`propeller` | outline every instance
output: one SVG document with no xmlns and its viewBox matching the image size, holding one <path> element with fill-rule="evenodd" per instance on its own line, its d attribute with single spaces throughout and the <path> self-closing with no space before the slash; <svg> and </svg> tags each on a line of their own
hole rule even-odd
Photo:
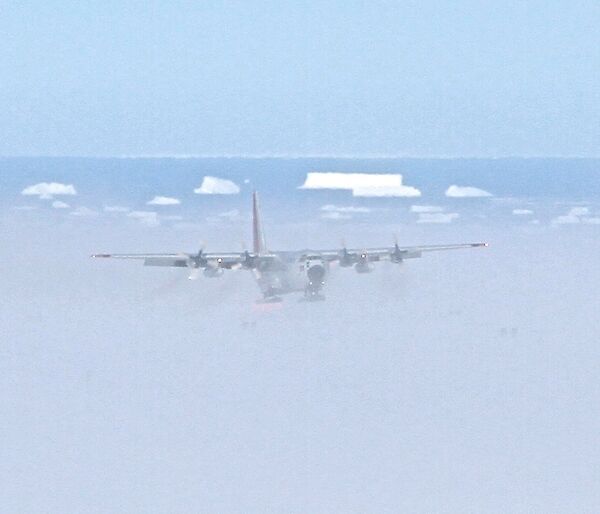
<svg viewBox="0 0 600 514">
<path fill-rule="evenodd" d="M 247 269 L 253 269 L 257 267 L 256 257 L 249 253 L 248 250 L 245 250 L 242 255 L 243 260 L 242 262 L 242 266 Z"/>
<path fill-rule="evenodd" d="M 403 262 L 403 253 L 399 248 L 397 235 L 394 235 L 394 249 L 390 254 L 390 258 L 391 262 L 395 263 L 399 263 Z"/>
<path fill-rule="evenodd" d="M 208 261 L 204 256 L 204 249 L 205 248 L 201 247 L 197 254 L 192 254 L 188 255 L 187 262 L 187 266 L 191 269 L 190 273 L 188 277 L 189 280 L 196 280 L 199 276 L 200 268 L 204 268 L 208 265 Z"/>
<path fill-rule="evenodd" d="M 340 252 L 339 266 L 344 267 L 349 267 L 353 265 L 356 259 L 356 258 L 353 254 L 349 253 L 346 247 L 345 239 L 342 239 L 341 243 L 342 249 Z"/>
<path fill-rule="evenodd" d="M 204 256 L 204 251 L 202 247 L 197 254 L 193 254 L 188 256 L 188 266 L 192 268 L 198 268 L 203 267 L 207 265 L 207 260 Z"/>
<path fill-rule="evenodd" d="M 243 240 L 242 245 L 243 251 L 241 254 L 241 267 L 245 269 L 256 269 L 257 265 L 256 257 L 248 251 L 246 243 Z"/>
</svg>

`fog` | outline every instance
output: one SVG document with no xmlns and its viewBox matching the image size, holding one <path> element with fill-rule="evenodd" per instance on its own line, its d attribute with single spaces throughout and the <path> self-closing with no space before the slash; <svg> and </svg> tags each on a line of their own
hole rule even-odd
<svg viewBox="0 0 600 514">
<path fill-rule="evenodd" d="M 600 427 L 598 286 L 600 282 L 597 258 L 600 248 L 595 227 L 532 227 L 490 223 L 431 226 L 311 222 L 289 226 L 281 219 L 267 233 L 272 246 L 335 246 L 342 235 L 367 244 L 386 244 L 394 228 L 405 244 L 489 240 L 490 248 L 430 255 L 397 266 L 384 264 L 366 277 L 346 268 L 332 271 L 325 302 L 305 303 L 290 295 L 281 305 L 257 306 L 258 291 L 249 272 L 231 272 L 219 279 L 187 280 L 185 270 L 146 268 L 135 262 L 91 260 L 94 251 L 193 251 L 199 236 L 199 229 L 145 228 L 121 220 L 62 219 L 25 212 L 5 212 L 0 235 L 0 377 L 3 415 L 0 452 L 1 508 L 2 512 L 592 512 L 600 507 L 597 433 Z M 223 248 L 238 244 L 239 231 L 207 225 L 203 233 Z"/>
</svg>

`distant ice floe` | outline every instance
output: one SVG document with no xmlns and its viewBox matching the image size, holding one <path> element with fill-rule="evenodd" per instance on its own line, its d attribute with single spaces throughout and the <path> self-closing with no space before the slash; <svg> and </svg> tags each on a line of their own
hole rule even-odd
<svg viewBox="0 0 600 514">
<path fill-rule="evenodd" d="M 206 218 L 206 221 L 212 223 L 222 223 L 225 221 L 230 222 L 235 221 L 240 219 L 240 213 L 236 208 L 231 210 L 220 213 L 215 216 L 210 216 Z"/>
<path fill-rule="evenodd" d="M 331 204 L 321 206 L 320 210 L 322 219 L 337 220 L 348 220 L 353 218 L 352 214 L 366 214 L 372 212 L 372 209 L 366 207 L 354 206 L 339 206 Z"/>
<path fill-rule="evenodd" d="M 194 193 L 199 194 L 225 194 L 223 195 L 240 194 L 240 187 L 234 182 L 229 180 L 211 176 L 205 176 L 200 187 L 194 189 Z"/>
<path fill-rule="evenodd" d="M 494 196 L 490 193 L 482 189 L 476 187 L 452 185 L 446 190 L 445 194 L 447 197 L 456 198 L 468 198 L 489 197 Z"/>
<path fill-rule="evenodd" d="M 37 196 L 41 199 L 51 199 L 55 196 L 60 195 L 75 195 L 78 193 L 72 184 L 65 184 L 54 182 L 46 183 L 48 182 L 43 182 L 29 186 L 22 190 L 21 194 L 28 196 Z"/>
<path fill-rule="evenodd" d="M 151 211 L 133 211 L 129 213 L 128 212 L 127 216 L 137 220 L 144 225 L 150 227 L 154 227 L 160 225 L 160 223 L 157 212 Z"/>
<path fill-rule="evenodd" d="M 418 197 L 422 194 L 418 189 L 411 186 L 407 186 L 402 183 L 402 175 L 398 174 L 378 174 L 356 173 L 321 172 L 308 172 L 304 184 L 299 187 L 301 189 L 320 189 L 351 190 L 354 197 Z"/>
<path fill-rule="evenodd" d="M 529 209 L 513 209 L 512 212 L 513 215 L 521 216 L 525 216 L 532 215 L 533 213 L 533 211 Z"/>
<path fill-rule="evenodd" d="M 87 207 L 78 207 L 69 213 L 70 215 L 80 217 L 94 217 L 98 216 L 98 212 L 94 210 Z"/>
<path fill-rule="evenodd" d="M 447 224 L 460 217 L 458 213 L 430 212 L 420 212 L 418 220 L 417 218 L 417 223 L 432 223 Z"/>
<path fill-rule="evenodd" d="M 352 213 L 367 213 L 371 212 L 371 209 L 366 207 L 346 206 L 338 206 L 329 204 L 321 206 L 320 210 L 326 212 Z"/>
<path fill-rule="evenodd" d="M 127 207 L 121 206 L 104 206 L 104 211 L 110 213 L 125 213 L 130 211 L 131 209 Z"/>
<path fill-rule="evenodd" d="M 556 225 L 577 224 L 581 223 L 588 224 L 600 224 L 600 218 L 592 217 L 588 217 L 590 211 L 588 207 L 572 207 L 567 214 L 556 217 L 552 220 L 552 224 Z"/>
<path fill-rule="evenodd" d="M 330 212 L 325 212 L 321 214 L 321 218 L 323 219 L 334 220 L 348 220 L 352 219 L 352 215 L 345 213 L 337 211 L 328 211 Z"/>
<path fill-rule="evenodd" d="M 70 205 L 62 201 L 56 200 L 52 202 L 52 208 L 57 209 L 65 209 L 70 208 Z"/>
<path fill-rule="evenodd" d="M 439 206 L 425 205 L 412 205 L 410 208 L 410 212 L 415 213 L 435 213 L 442 212 L 443 208 Z"/>
<path fill-rule="evenodd" d="M 558 225 L 567 224 L 576 224 L 581 222 L 580 218 L 578 216 L 574 216 L 567 214 L 568 215 L 564 215 L 556 217 L 552 220 L 552 224 L 560 224 Z"/>
<path fill-rule="evenodd" d="M 147 202 L 147 205 L 168 206 L 181 204 L 180 200 L 176 198 L 164 196 L 155 196 L 153 199 Z"/>
<path fill-rule="evenodd" d="M 445 212 L 443 207 L 431 205 L 412 205 L 410 208 L 410 212 L 418 215 L 417 223 L 428 223 L 447 224 L 460 217 L 459 214 L 454 212 L 449 213 Z"/>
<path fill-rule="evenodd" d="M 590 212 L 588 207 L 575 207 L 571 208 L 568 214 L 568 215 L 573 216 L 579 217 L 586 216 L 590 214 Z"/>
<path fill-rule="evenodd" d="M 237 209 L 234 209 L 227 211 L 217 214 L 221 218 L 229 219 L 230 220 L 237 219 L 241 216 L 240 215 L 239 211 Z"/>
</svg>

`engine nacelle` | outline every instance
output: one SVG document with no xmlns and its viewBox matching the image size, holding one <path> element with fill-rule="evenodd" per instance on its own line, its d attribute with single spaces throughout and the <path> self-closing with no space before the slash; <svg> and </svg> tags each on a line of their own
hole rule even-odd
<svg viewBox="0 0 600 514">
<path fill-rule="evenodd" d="M 367 254 L 365 253 L 361 253 L 356 264 L 355 264 L 354 268 L 357 273 L 368 273 L 372 271 L 372 268 L 369 264 L 369 259 Z"/>
<path fill-rule="evenodd" d="M 224 274 L 224 270 L 222 268 L 218 267 L 208 267 L 203 270 L 203 275 L 208 278 L 216 278 L 220 277 Z"/>
<path fill-rule="evenodd" d="M 304 258 L 303 266 L 308 280 L 306 284 L 306 292 L 314 295 L 318 294 L 322 287 L 325 283 L 325 279 L 328 271 L 328 263 L 319 255 L 309 255 Z"/>
<path fill-rule="evenodd" d="M 369 273 L 372 271 L 372 267 L 366 262 L 358 262 L 354 267 L 355 271 L 358 273 Z"/>
<path fill-rule="evenodd" d="M 339 261 L 338 262 L 340 267 L 351 267 L 356 261 L 356 256 L 348 252 L 346 248 L 343 248 L 343 249 L 340 253 Z"/>
<path fill-rule="evenodd" d="M 307 276 L 311 284 L 314 283 L 323 283 L 326 273 L 325 267 L 321 264 L 313 264 L 306 269 Z"/>
</svg>

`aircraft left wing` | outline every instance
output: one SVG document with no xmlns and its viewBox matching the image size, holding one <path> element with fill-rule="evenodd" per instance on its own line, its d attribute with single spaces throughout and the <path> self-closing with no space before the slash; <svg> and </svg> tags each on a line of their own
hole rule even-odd
<svg viewBox="0 0 600 514">
<path fill-rule="evenodd" d="M 399 262 L 405 259 L 421 257 L 423 253 L 431 252 L 481 247 L 487 247 L 489 243 L 480 242 L 476 243 L 470 243 L 439 245 L 405 246 L 400 246 L 396 243 L 393 247 L 359 248 L 335 250 L 318 250 L 313 253 L 320 255 L 325 259 L 331 262 L 339 261 L 342 264 L 349 264 L 356 263 L 360 261 L 375 262 L 385 260 L 389 260 Z"/>
</svg>

